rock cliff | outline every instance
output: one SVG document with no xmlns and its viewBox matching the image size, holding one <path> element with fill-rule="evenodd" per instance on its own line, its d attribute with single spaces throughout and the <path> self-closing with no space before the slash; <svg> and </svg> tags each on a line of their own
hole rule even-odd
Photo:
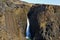
<svg viewBox="0 0 60 40">
<path fill-rule="evenodd" d="M 52 5 L 38 4 L 33 4 L 25 2 L 24 2 L 17 0 L 0 0 L 0 40 L 26 40 L 25 36 L 26 26 L 27 25 L 26 22 L 28 16 L 30 23 L 30 31 L 32 36 L 31 37 L 32 40 L 60 40 L 60 6 Z"/>
<path fill-rule="evenodd" d="M 60 28 L 59 27 L 60 23 L 59 20 L 59 16 L 57 15 L 60 15 L 60 13 L 58 7 L 60 8 L 59 6 L 45 5 L 36 4 L 32 6 L 28 14 L 28 16 L 30 20 L 30 29 L 31 33 L 32 37 L 31 35 L 32 38 L 30 39 L 35 40 L 60 40 L 59 36 L 60 38 L 60 31 L 59 33 Z"/>
</svg>

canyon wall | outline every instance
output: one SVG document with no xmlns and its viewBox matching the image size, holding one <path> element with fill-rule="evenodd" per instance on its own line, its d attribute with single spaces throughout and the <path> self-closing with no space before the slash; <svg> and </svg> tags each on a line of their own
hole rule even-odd
<svg viewBox="0 0 60 40">
<path fill-rule="evenodd" d="M 17 0 L 19 1 L 15 0 L 0 0 L 0 40 L 26 40 L 25 35 L 26 27 L 27 23 L 26 25 L 27 17 L 28 17 L 30 21 L 30 31 L 32 36 L 31 37 L 32 40 L 60 40 L 60 6 L 57 6 L 53 5 L 55 6 L 51 5 L 37 4 L 33 4 L 24 2 Z"/>
</svg>

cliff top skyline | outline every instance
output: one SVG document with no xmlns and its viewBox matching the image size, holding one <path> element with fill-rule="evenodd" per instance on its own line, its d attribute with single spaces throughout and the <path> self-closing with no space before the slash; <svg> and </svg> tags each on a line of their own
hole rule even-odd
<svg viewBox="0 0 60 40">
<path fill-rule="evenodd" d="M 60 7 L 60 0 L 20 0 L 23 1 L 30 3 L 39 4 L 46 4 L 55 5 L 59 5 Z"/>
</svg>

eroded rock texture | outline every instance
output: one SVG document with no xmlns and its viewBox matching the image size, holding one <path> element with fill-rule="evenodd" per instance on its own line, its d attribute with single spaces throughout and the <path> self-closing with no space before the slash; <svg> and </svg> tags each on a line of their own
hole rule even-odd
<svg viewBox="0 0 60 40">
<path fill-rule="evenodd" d="M 25 36 L 26 24 L 26 20 L 28 16 L 30 22 L 30 26 L 31 38 L 33 40 L 60 40 L 60 6 L 44 5 L 38 4 L 31 4 L 17 0 L 0 0 L 0 40 L 26 40 Z"/>
<path fill-rule="evenodd" d="M 31 36 L 32 34 L 31 39 L 34 40 L 60 40 L 60 31 L 59 31 L 60 29 L 59 26 L 60 28 L 59 24 L 60 26 L 59 22 L 60 24 L 59 20 L 59 16 L 58 16 L 60 13 L 58 10 L 60 10 L 56 8 L 58 8 L 58 6 L 47 5 L 43 5 L 35 4 L 37 5 L 33 5 L 30 10 L 28 14 L 28 16 L 30 20 L 30 26 Z M 59 7 L 59 8 L 60 8 L 60 7 Z"/>
<path fill-rule="evenodd" d="M 25 40 L 25 32 L 26 24 L 26 20 L 27 14 L 31 6 L 32 5 L 27 5 L 19 1 L 15 0 L 0 0 L 0 40 Z"/>
</svg>

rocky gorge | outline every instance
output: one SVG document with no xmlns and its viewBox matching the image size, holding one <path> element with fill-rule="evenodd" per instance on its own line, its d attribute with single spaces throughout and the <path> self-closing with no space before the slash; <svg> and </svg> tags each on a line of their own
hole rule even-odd
<svg viewBox="0 0 60 40">
<path fill-rule="evenodd" d="M 39 4 L 34 4 L 21 1 L 17 0 L 0 0 L 0 40 L 26 40 L 26 34 L 25 36 L 26 32 L 27 18 L 28 16 L 30 23 L 30 32 L 32 36 L 31 35 L 31 40 L 60 40 L 60 6 L 54 5 Z"/>
</svg>

